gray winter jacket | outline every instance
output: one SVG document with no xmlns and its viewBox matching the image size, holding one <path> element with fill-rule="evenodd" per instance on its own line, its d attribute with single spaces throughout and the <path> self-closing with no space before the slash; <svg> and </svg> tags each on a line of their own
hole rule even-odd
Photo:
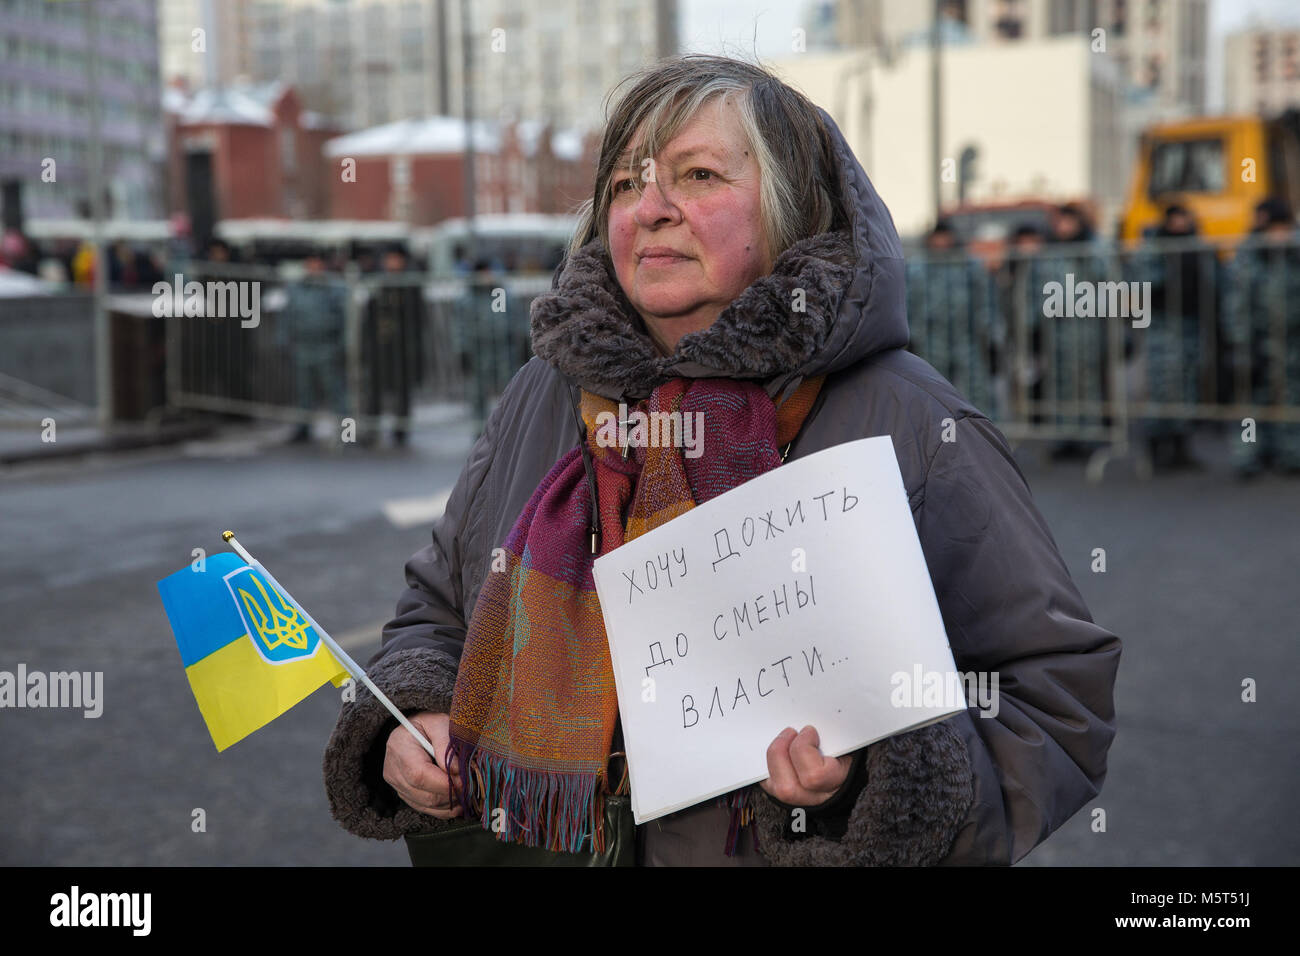
<svg viewBox="0 0 1300 956">
<path fill-rule="evenodd" d="M 448 712 L 465 632 L 491 559 L 542 478 L 580 440 L 575 411 L 578 385 L 612 399 L 636 401 L 668 377 L 737 377 L 757 381 L 775 398 L 811 376 L 827 376 L 820 394 L 786 460 L 864 437 L 890 434 L 958 670 L 998 673 L 1000 695 L 995 718 L 973 708 L 937 724 L 879 742 L 856 755 L 849 779 L 830 802 L 805 811 L 806 832 L 792 832 L 792 809 L 761 794 L 754 807 L 760 853 L 745 842 L 738 858 L 721 856 L 729 812 L 709 803 L 638 827 L 642 861 L 650 864 L 1014 864 L 1100 792 L 1115 728 L 1113 689 L 1120 653 L 1119 638 L 1093 622 L 1001 433 L 926 362 L 908 352 L 902 253 L 891 216 L 833 122 L 823 113 L 838 157 L 846 227 L 798 242 L 779 257 L 772 272 L 746 289 L 709 328 L 683 337 L 673 356 L 660 357 L 594 241 L 559 267 L 550 292 L 533 302 L 533 358 L 516 374 L 486 423 L 427 546 L 408 560 L 405 589 L 368 673 L 404 712 Z M 390 839 L 444 825 L 402 803 L 381 777 L 385 740 L 397 723 L 361 688 L 355 702 L 345 703 L 323 760 L 326 788 L 335 819 L 356 835 Z M 804 289 L 804 312 L 790 309 L 795 289 Z"/>
</svg>

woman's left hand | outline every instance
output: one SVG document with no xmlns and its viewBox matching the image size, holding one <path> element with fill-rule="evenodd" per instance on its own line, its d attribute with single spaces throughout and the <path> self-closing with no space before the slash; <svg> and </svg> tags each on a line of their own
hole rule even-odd
<svg viewBox="0 0 1300 956">
<path fill-rule="evenodd" d="M 759 784 L 762 789 L 777 800 L 795 806 L 815 806 L 825 802 L 845 783 L 852 761 L 852 754 L 830 759 L 820 752 L 818 731 L 810 725 L 797 732 L 791 726 L 784 729 L 768 748 L 766 754 L 770 777 Z"/>
</svg>

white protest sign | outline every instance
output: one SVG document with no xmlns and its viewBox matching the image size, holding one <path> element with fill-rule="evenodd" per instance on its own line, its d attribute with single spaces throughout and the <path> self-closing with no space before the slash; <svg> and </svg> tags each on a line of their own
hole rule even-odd
<svg viewBox="0 0 1300 956">
<path fill-rule="evenodd" d="M 955 696 L 955 667 L 889 435 L 849 442 L 781 466 L 705 503 L 595 560 L 594 574 L 610 645 L 625 741 L 635 821 L 641 823 L 767 778 L 766 749 L 784 727 L 815 726 L 823 753 L 835 757 L 967 709 L 967 700 Z"/>
</svg>

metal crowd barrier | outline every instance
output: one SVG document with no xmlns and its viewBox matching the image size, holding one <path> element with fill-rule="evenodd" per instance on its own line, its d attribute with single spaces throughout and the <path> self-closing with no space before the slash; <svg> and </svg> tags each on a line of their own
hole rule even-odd
<svg viewBox="0 0 1300 956">
<path fill-rule="evenodd" d="M 993 265 L 957 251 L 907 257 L 910 348 L 931 363 L 1014 441 L 1043 440 L 1091 445 L 1090 478 L 1098 479 L 1108 460 L 1132 455 L 1146 474 L 1145 440 L 1186 432 L 1197 423 L 1253 420 L 1300 436 L 1300 240 L 1292 236 L 1275 241 L 1257 237 L 1220 243 L 1192 237 L 1150 239 L 1131 249 L 1102 243 L 1050 244 L 1034 251 L 1011 251 Z"/>
<path fill-rule="evenodd" d="M 96 417 L 96 378 L 93 300 L 86 291 L 74 291 L 19 297 L 0 297 L 0 428 L 30 428 L 49 416 L 63 423 L 93 422 Z"/>
<path fill-rule="evenodd" d="M 1300 449 L 1300 241 L 1249 238 L 1228 243 L 1195 239 L 1150 239 L 1131 249 L 1109 244 L 1049 245 L 1034 251 L 1010 251 L 994 266 L 961 252 L 907 257 L 910 346 L 997 423 L 1009 439 L 1080 443 L 1091 449 L 1090 476 L 1097 478 L 1109 460 L 1132 455 L 1142 468 L 1144 440 L 1205 422 L 1254 422 L 1294 433 Z M 169 404 L 305 423 L 323 412 L 356 419 L 359 431 L 412 428 L 418 408 L 439 404 L 460 408 L 481 422 L 508 381 L 529 356 L 529 304 L 550 285 L 550 275 L 462 277 L 432 281 L 424 274 L 332 275 L 286 280 L 273 268 L 195 262 L 182 275 L 217 294 L 195 315 L 184 315 L 185 294 L 172 299 L 183 308 L 167 322 Z M 259 305 L 256 323 L 236 307 L 255 298 Z"/>
<path fill-rule="evenodd" d="M 516 370 L 530 357 L 528 315 L 532 297 L 550 287 L 550 275 L 498 275 L 432 280 L 424 273 L 319 275 L 286 279 L 272 267 L 209 262 L 189 264 L 181 273 L 181 289 L 167 302 L 167 393 L 169 406 L 307 424 L 322 414 L 353 419 L 360 434 L 411 430 L 429 408 L 482 421 Z"/>
</svg>

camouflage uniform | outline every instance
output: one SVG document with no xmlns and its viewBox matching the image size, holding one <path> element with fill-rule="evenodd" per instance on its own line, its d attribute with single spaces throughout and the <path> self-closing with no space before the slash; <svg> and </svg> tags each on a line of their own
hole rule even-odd
<svg viewBox="0 0 1300 956">
<path fill-rule="evenodd" d="M 410 419 L 413 389 L 422 380 L 424 363 L 423 330 L 423 287 L 416 276 L 385 277 L 372 288 L 362 329 L 361 355 L 366 377 L 363 399 L 363 413 L 374 418 L 388 412 L 403 420 Z M 400 422 L 393 426 L 393 437 L 399 444 L 406 442 L 407 428 Z M 374 427 L 365 429 L 363 443 L 378 439 Z"/>
<path fill-rule="evenodd" d="M 907 286 L 907 312 L 911 335 L 909 349 L 929 362 L 978 408 L 991 418 L 998 418 L 1003 412 L 994 387 L 995 358 L 1001 341 L 993 283 L 983 264 L 975 258 L 959 253 L 910 256 L 906 264 Z"/>
<path fill-rule="evenodd" d="M 1022 389 L 1026 400 L 1033 404 L 1045 401 L 1044 387 L 1047 370 L 1044 353 L 1044 287 L 1051 281 L 1063 281 L 1064 272 L 1058 274 L 1059 263 L 1048 258 L 1044 251 L 1029 255 L 1010 251 L 998 276 L 1000 310 L 1005 328 L 1003 351 L 1010 405 L 1029 422 L 1040 423 L 1046 419 L 1041 412 L 1033 412 L 1022 406 Z M 1056 324 L 1063 320 L 1052 319 L 1054 333 Z"/>
<path fill-rule="evenodd" d="M 1203 354 L 1200 342 L 1202 317 L 1208 322 L 1214 315 L 1214 296 L 1220 288 L 1218 258 L 1213 249 L 1179 249 L 1172 251 L 1148 250 L 1135 257 L 1136 281 L 1151 281 L 1150 325 L 1141 332 L 1146 345 L 1147 392 L 1151 403 L 1189 404 L 1198 402 L 1198 381 Z M 1192 431 L 1192 422 L 1182 417 L 1147 418 L 1145 431 L 1149 440 L 1189 437 Z"/>
<path fill-rule="evenodd" d="M 296 407 L 313 411 L 325 408 L 341 415 L 345 412 L 345 311 L 346 289 L 336 280 L 311 279 L 292 284 L 288 289 L 288 301 L 279 325 L 280 339 L 288 348 L 293 364 Z"/>
<path fill-rule="evenodd" d="M 1068 430 L 1071 426 L 1095 429 L 1102 427 L 1102 417 L 1098 412 L 1086 410 L 1083 403 L 1097 407 L 1106 398 L 1108 322 L 1122 321 L 1114 317 L 1099 318 L 1101 306 L 1096 297 L 1097 283 L 1114 277 L 1107 276 L 1101 248 L 1095 243 L 1072 243 L 1058 247 L 1049 244 L 1031 263 L 1026 322 L 1041 382 L 1039 397 L 1048 411 L 1043 420 Z M 1092 316 L 1077 316 L 1077 290 L 1072 303 L 1065 300 L 1072 289 L 1078 290 L 1083 283 L 1092 283 L 1094 295 Z M 1062 295 L 1060 314 L 1050 317 L 1046 315 L 1048 294 L 1045 289 L 1048 283 L 1059 283 Z M 1072 286 L 1066 286 L 1069 275 L 1073 275 Z"/>
<path fill-rule="evenodd" d="M 1249 364 L 1248 394 L 1240 397 L 1262 405 L 1281 403 L 1293 408 L 1300 406 L 1300 252 L 1295 243 L 1300 236 L 1294 234 L 1283 243 L 1273 243 L 1260 236 L 1249 236 L 1239 247 L 1231 265 L 1226 308 L 1226 336 L 1233 358 Z M 1255 442 L 1245 442 L 1234 428 L 1232 443 L 1234 465 L 1244 471 L 1256 470 L 1270 460 L 1281 469 L 1300 469 L 1300 424 L 1257 421 Z M 1274 363 L 1285 376 L 1279 393 L 1273 392 Z"/>
</svg>

